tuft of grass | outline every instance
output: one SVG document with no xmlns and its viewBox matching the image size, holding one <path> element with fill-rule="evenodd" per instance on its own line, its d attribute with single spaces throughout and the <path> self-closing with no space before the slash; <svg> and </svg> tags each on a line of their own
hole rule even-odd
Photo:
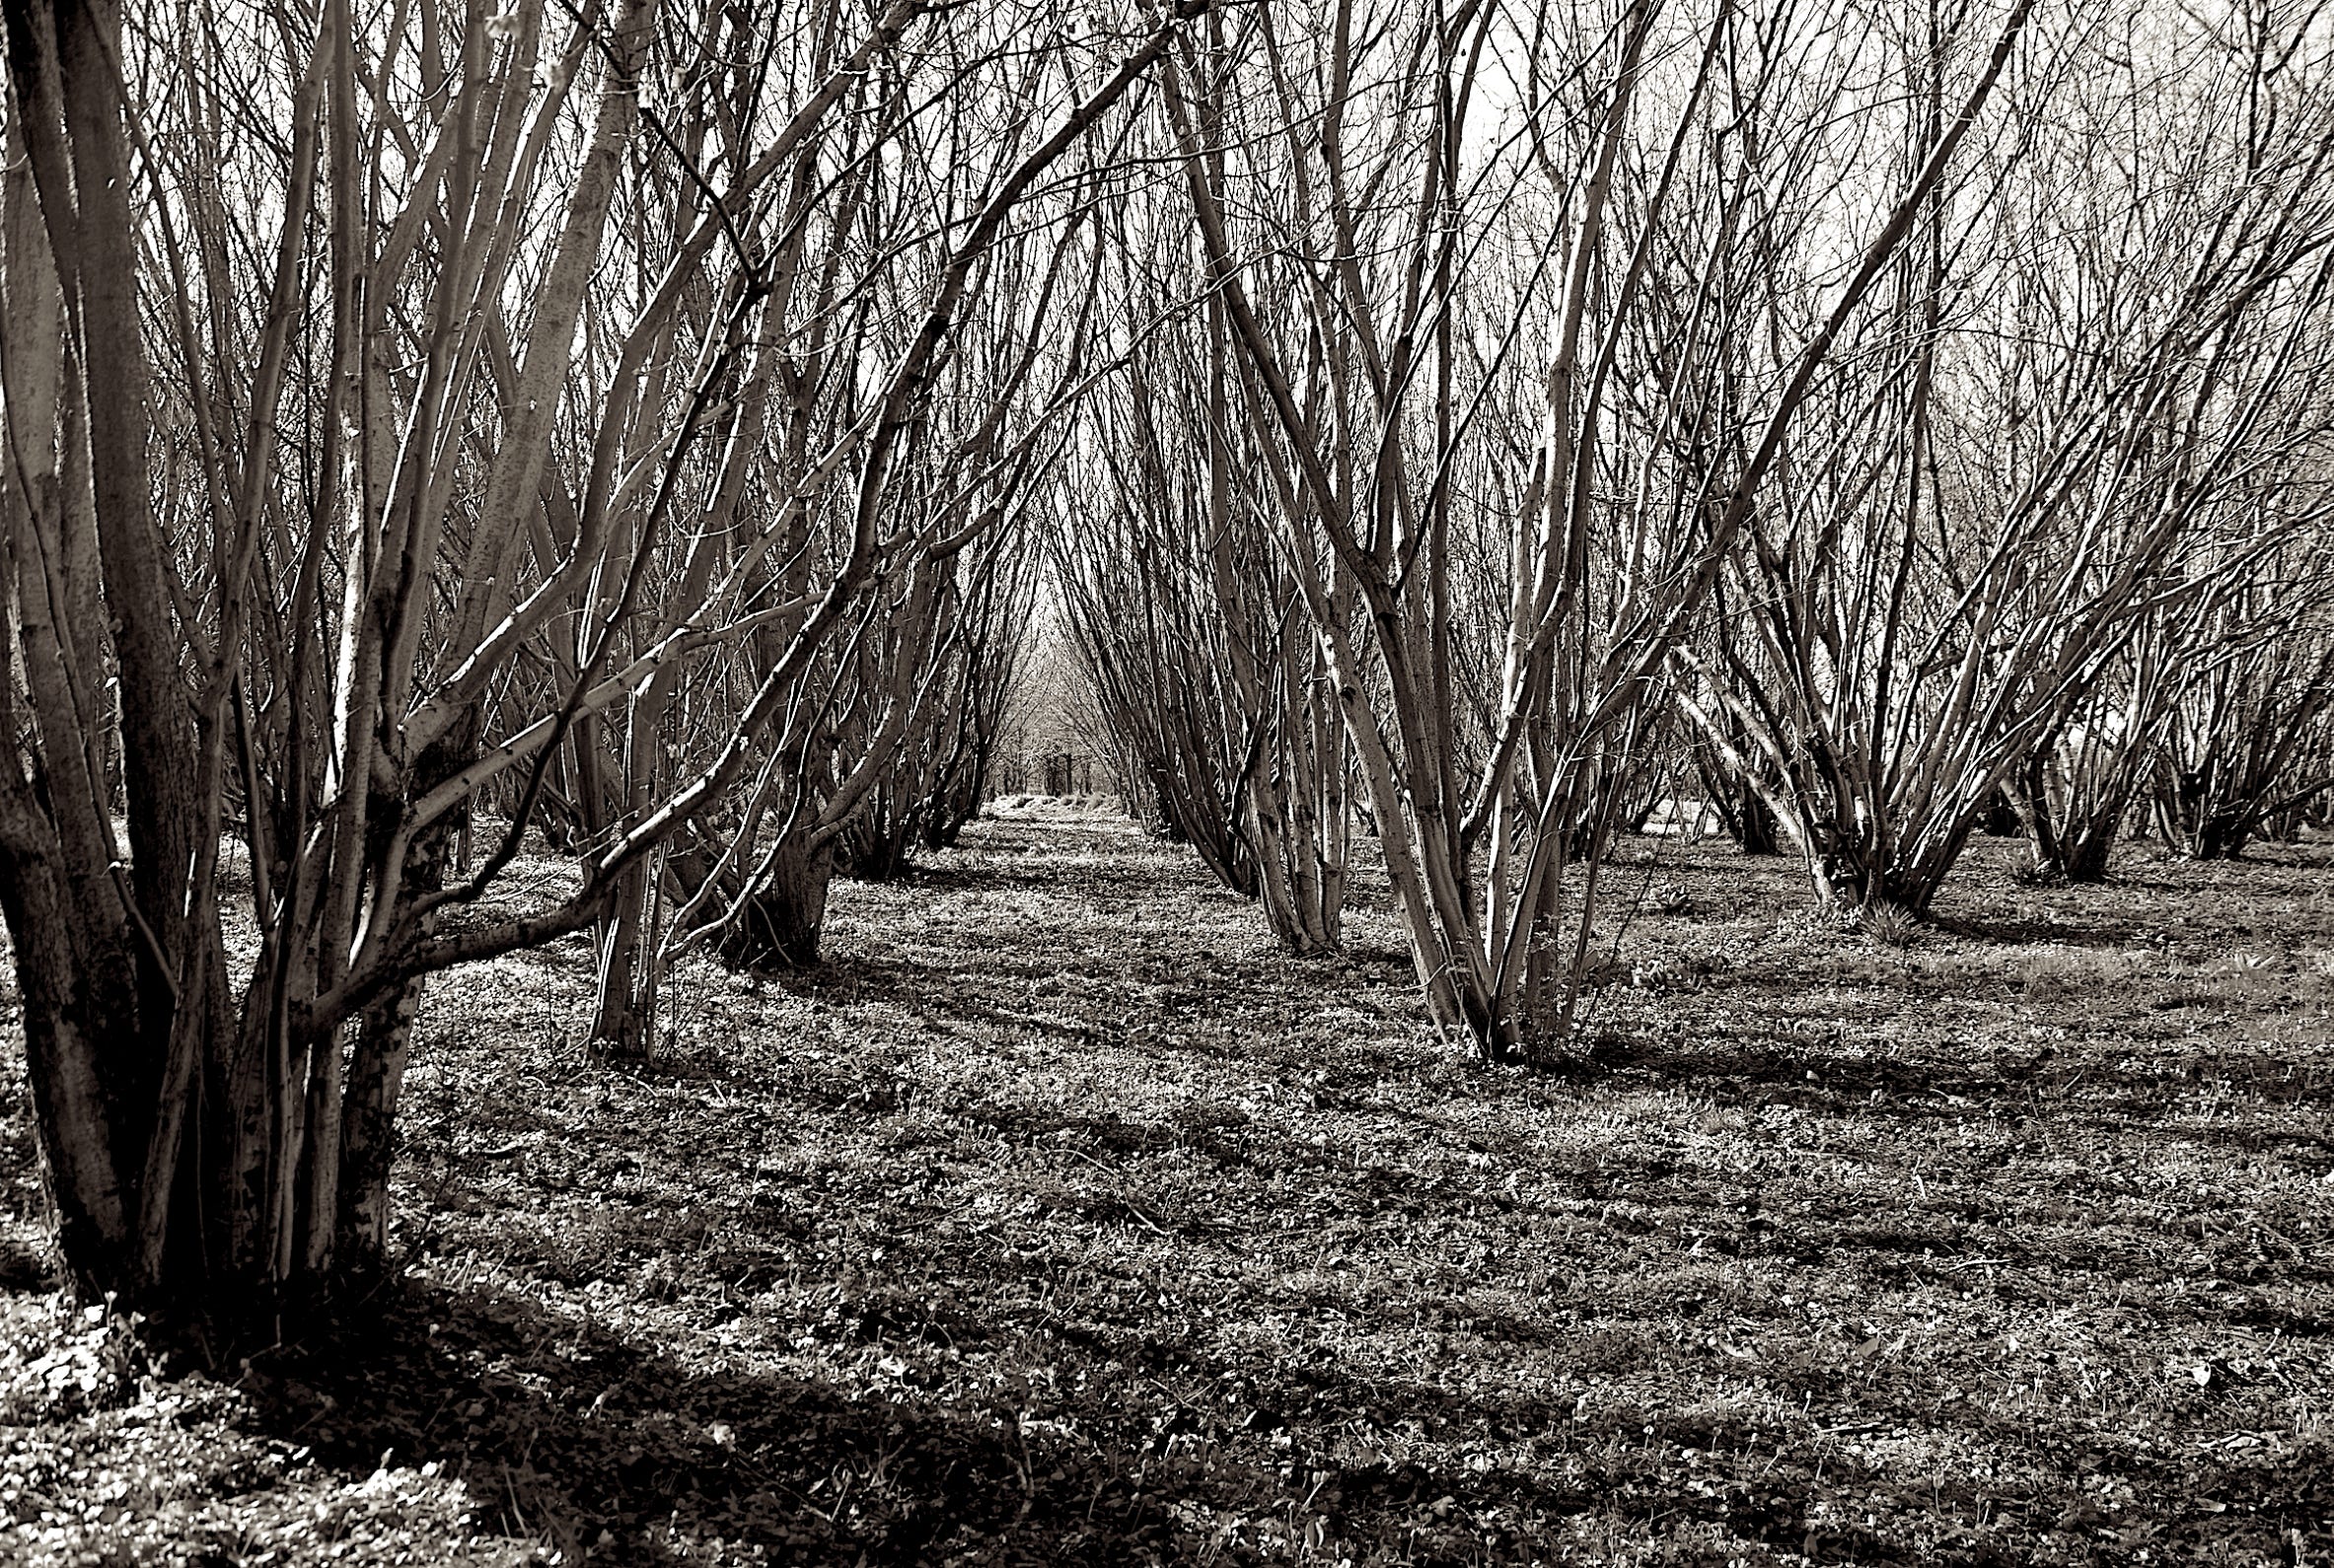
<svg viewBox="0 0 2334 1568">
<path fill-rule="evenodd" d="M 2039 861 L 2030 848 L 2017 854 L 2010 867 L 2010 875 L 2013 881 L 2021 887 L 2038 888 L 2063 886 L 2066 880 L 2059 868 Z"/>
<path fill-rule="evenodd" d="M 2275 956 L 2248 950 L 2231 950 L 2212 962 L 2209 967 L 2213 972 L 2241 975 L 2256 975 L 2274 970 L 2280 962 Z"/>
<path fill-rule="evenodd" d="M 2019 984 L 2028 1002 L 2107 995 L 2142 977 L 2150 966 L 2142 957 L 2120 951 L 2102 951 L 2053 943 L 2028 948 L 2019 967 Z"/>
<path fill-rule="evenodd" d="M 1865 935 L 1883 947 L 1898 949 L 1909 947 L 1919 933 L 1921 922 L 1913 912 L 1890 900 L 1876 899 L 1865 904 L 1858 911 L 1857 922 Z"/>
</svg>

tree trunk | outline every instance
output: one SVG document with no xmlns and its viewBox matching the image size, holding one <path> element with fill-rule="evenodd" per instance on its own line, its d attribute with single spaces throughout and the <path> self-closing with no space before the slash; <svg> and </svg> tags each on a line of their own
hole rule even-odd
<svg viewBox="0 0 2334 1568">
<path fill-rule="evenodd" d="M 356 1041 L 341 1115 L 341 1162 L 334 1264 L 343 1279 L 363 1289 L 378 1285 L 389 1277 L 387 1243 L 391 1211 L 389 1182 L 397 1148 L 396 1115 L 426 982 L 417 978 L 364 1010 L 355 1026 Z"/>
<path fill-rule="evenodd" d="M 1990 799 L 1981 820 L 1981 829 L 1988 837 L 2017 837 L 2024 826 L 2017 809 L 2006 790 L 1997 790 Z"/>
<path fill-rule="evenodd" d="M 2070 883 L 2098 884 L 2107 881 L 2108 869 L 2117 837 L 2116 822 L 2111 820 L 2081 823 L 2060 838 L 2060 870 Z"/>
<path fill-rule="evenodd" d="M 1732 814 L 1733 834 L 1741 854 L 1754 857 L 1773 857 L 1781 854 L 1779 821 L 1773 809 L 1759 792 L 1746 784 L 1737 796 Z"/>
<path fill-rule="evenodd" d="M 590 1037 L 591 1048 L 606 1055 L 628 1058 L 645 1057 L 651 1045 L 654 1027 L 654 992 L 657 964 L 652 949 L 655 939 L 651 906 L 659 888 L 648 867 L 636 867 L 620 881 L 612 906 L 599 931 L 595 998 L 595 1019 Z"/>
<path fill-rule="evenodd" d="M 767 870 L 723 932 L 716 950 L 722 962 L 732 968 L 766 971 L 808 968 L 820 963 L 824 920 L 834 869 L 833 855 L 825 843 L 809 849 L 792 840 L 778 847 Z"/>
</svg>

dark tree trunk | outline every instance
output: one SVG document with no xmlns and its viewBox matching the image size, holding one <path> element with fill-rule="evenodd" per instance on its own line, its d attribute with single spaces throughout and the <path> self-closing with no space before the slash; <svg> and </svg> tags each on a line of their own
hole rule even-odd
<svg viewBox="0 0 2334 1568">
<path fill-rule="evenodd" d="M 1738 775 L 1715 753 L 1716 748 L 1705 745 L 1694 748 L 1692 758 L 1707 800 L 1717 815 L 1722 828 L 1745 856 L 1773 856 L 1780 853 L 1780 823 L 1766 798 L 1747 776 Z"/>
<path fill-rule="evenodd" d="M 2060 869 L 2069 882 L 2096 885 L 2105 882 L 2117 836 L 2115 822 L 2088 822 L 2060 841 Z"/>
<path fill-rule="evenodd" d="M 918 806 L 902 807 L 896 799 L 878 799 L 846 825 L 837 840 L 836 856 L 841 873 L 855 881 L 884 884 L 898 879 L 910 866 L 913 846 L 923 837 L 926 823 L 934 819 Z"/>
<path fill-rule="evenodd" d="M 1988 837 L 2015 837 L 2025 831 L 2025 822 L 2006 790 L 1997 789 L 1991 797 L 1980 820 L 1980 828 Z"/>
<path fill-rule="evenodd" d="M 2259 818 L 2258 798 L 2267 792 L 2258 785 L 2248 791 L 2232 787 L 2214 768 L 2184 769 L 2167 765 L 2160 776 L 2154 806 L 2157 822 L 2166 841 L 2187 857 L 2200 860 L 2228 860 L 2238 858 L 2253 838 Z"/>
<path fill-rule="evenodd" d="M 807 968 L 819 963 L 824 920 L 834 869 L 833 855 L 825 844 L 807 849 L 790 842 L 778 848 L 764 879 L 758 883 L 722 934 L 716 950 L 721 961 L 732 968 L 766 971 Z"/>
<path fill-rule="evenodd" d="M 1772 808 L 1757 790 L 1744 785 L 1737 796 L 1732 816 L 1731 828 L 1740 852 L 1747 856 L 1775 856 L 1781 854 L 1779 821 Z"/>
<path fill-rule="evenodd" d="M 619 884 L 609 912 L 599 928 L 595 1015 L 590 1040 L 591 1048 L 611 1057 L 637 1058 L 647 1054 L 652 1043 L 659 963 L 651 948 L 656 936 L 649 928 L 657 890 L 648 867 L 634 867 Z"/>
</svg>

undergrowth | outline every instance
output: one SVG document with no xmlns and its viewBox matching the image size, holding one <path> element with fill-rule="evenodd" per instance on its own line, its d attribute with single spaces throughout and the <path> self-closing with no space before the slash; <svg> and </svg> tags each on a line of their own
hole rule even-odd
<svg viewBox="0 0 2334 1568">
<path fill-rule="evenodd" d="M 0 1157 L 8 1220 L 0 1274 L 0 1554 L 34 1562 L 1381 1563 L 2317 1562 L 2334 1553 L 2334 894 L 2315 861 L 2220 866 L 2138 862 L 2108 887 L 2016 888 L 2005 853 L 1968 869 L 1916 941 L 1809 921 L 1791 869 L 1709 848 L 1641 850 L 1662 886 L 1631 922 L 1567 1070 L 1482 1068 L 1428 1032 L 1383 900 L 1350 918 L 1345 959 L 1305 962 L 1275 952 L 1257 912 L 1123 823 L 1029 804 L 895 886 L 840 889 L 825 970 L 780 984 L 693 967 L 675 981 L 669 1035 L 648 1061 L 608 1064 L 582 1049 L 589 958 L 578 943 L 437 981 L 410 1082 L 395 1237 L 404 1284 L 328 1342 L 279 1347 L 223 1380 L 158 1377 L 120 1326 L 78 1313 L 46 1286 L 21 1062 L 9 1052 Z"/>
</svg>

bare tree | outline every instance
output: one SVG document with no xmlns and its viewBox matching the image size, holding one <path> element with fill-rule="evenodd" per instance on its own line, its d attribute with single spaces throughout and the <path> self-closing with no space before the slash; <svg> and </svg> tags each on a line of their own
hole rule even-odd
<svg viewBox="0 0 2334 1568">
<path fill-rule="evenodd" d="M 752 451 L 753 392 L 791 336 L 769 279 L 801 152 L 916 28 L 944 36 L 968 83 L 996 62 L 1027 62 L 1004 18 L 926 17 L 918 0 L 863 17 L 821 6 L 757 21 L 714 8 L 684 25 L 651 0 L 553 25 L 531 0 L 499 13 L 415 6 L 206 13 L 199 44 L 100 1 L 7 10 L 12 158 L 4 191 L 7 566 L 18 604 L 0 687 L 13 765 L 0 775 L 0 902 L 14 939 L 38 1130 L 73 1283 L 217 1345 L 271 1333 L 342 1276 L 379 1268 L 396 1106 L 417 976 L 587 928 L 649 851 L 741 786 L 796 682 L 904 549 L 882 515 L 980 269 L 1024 200 L 1154 64 L 1183 24 L 1170 15 L 1080 44 L 1122 53 L 1020 100 L 1032 130 L 956 226 L 932 241 L 892 358 L 864 368 L 857 409 L 766 510 L 752 546 L 729 541 L 693 598 L 686 561 L 722 527 L 717 495 Z M 719 745 L 594 840 L 569 891 L 534 908 L 503 896 L 551 766 L 586 714 L 615 714 L 669 668 L 723 663 L 780 624 Z M 645 73 L 719 36 L 769 69 L 752 113 L 670 123 L 638 94 Z M 804 599 L 770 602 L 748 560 L 783 551 L 798 517 L 845 518 Z M 614 286 L 612 236 L 627 166 L 696 193 L 637 211 L 637 286 Z M 219 872 L 232 779 L 250 867 L 249 960 L 229 960 Z M 501 791 L 511 816 L 468 875 L 448 876 L 447 844 L 474 802 Z M 115 780 L 107 751 L 108 686 L 117 693 L 123 763 Z M 555 680 L 520 681 L 554 647 L 579 651 Z"/>
<path fill-rule="evenodd" d="M 2288 816 L 2334 791 L 2334 761 L 2327 745 L 2334 728 L 2334 624 L 2328 623 L 2327 538 L 2314 530 L 2312 535 L 2250 565 L 2241 581 L 2189 626 L 2175 653 L 2176 674 L 2166 678 L 2155 744 L 2145 754 L 2151 808 L 2157 830 L 2177 851 L 2199 859 L 2230 859 Z"/>
<path fill-rule="evenodd" d="M 1233 353 L 1221 301 L 1168 298 L 1160 286 L 1189 248 L 1185 226 L 1156 227 L 1119 233 L 1120 297 L 1130 303 L 1111 397 L 1093 402 L 1080 448 L 1092 458 L 1071 480 L 1086 505 L 1056 536 L 1057 577 L 1088 680 L 1120 752 L 1138 760 L 1147 793 L 1224 884 L 1260 901 L 1273 932 L 1290 952 L 1319 955 L 1340 946 L 1349 828 L 1348 748 L 1323 659 L 1293 576 L 1279 563 L 1264 511 L 1271 499 L 1241 475 L 1254 469 L 1253 440 L 1234 410 Z"/>
<path fill-rule="evenodd" d="M 1925 158 L 1867 222 L 1763 137 L 1853 157 L 1847 126 L 1877 109 L 1830 76 L 1783 112 L 1776 75 L 1803 42 L 1787 11 L 1685 17 L 1646 3 L 1593 16 L 1465 6 L 1435 15 L 1340 3 L 1302 21 L 1276 10 L 1181 48 L 1161 83 L 1207 272 L 1238 347 L 1238 403 L 1259 454 L 1277 539 L 1327 662 L 1432 1014 L 1495 1057 L 1568 1033 L 1590 924 L 1577 913 L 1566 931 L 1567 870 L 1576 863 L 1582 914 L 1630 775 L 1650 737 L 1660 671 L 1690 627 L 1830 352 L 1937 191 L 2025 26 L 2020 4 L 1978 55 Z M 1786 199 L 1866 233 L 1755 397 L 1722 433 L 1703 430 L 1726 340 L 1747 328 L 1722 299 L 1679 313 L 1717 264 L 1775 230 Z M 1468 736 L 1454 692 L 1465 638 L 1491 631 L 1496 694 L 1477 736 Z M 1739 443 L 1746 458 L 1723 478 L 1683 470 L 1673 454 L 1707 438 Z M 1479 540 L 1483 593 L 1462 604 L 1467 539 Z M 1487 252 L 1524 260 L 1503 274 L 1481 261 Z"/>
<path fill-rule="evenodd" d="M 866 603 L 849 636 L 792 674 L 782 722 L 770 731 L 752 770 L 752 784 L 695 820 L 690 846 L 671 863 L 687 899 L 673 928 L 680 943 L 709 941 L 724 962 L 740 967 L 796 967 L 818 962 L 827 899 L 842 838 L 921 731 L 933 724 L 944 689 L 933 677 L 952 656 L 961 620 L 960 556 L 1017 525 L 1061 439 L 1057 418 L 1086 380 L 1081 347 L 1095 304 L 1093 288 L 1077 285 L 1077 223 L 1067 220 L 1042 229 L 995 233 L 983 264 L 985 288 L 957 331 L 961 346 L 918 409 L 915 450 L 903 454 L 881 505 L 895 532 L 886 586 Z M 959 148 L 931 161 L 956 180 L 975 160 Z M 796 552 L 796 573 L 813 571 L 807 551 Z M 1042 151 L 1051 163 L 1066 146 Z M 750 689 L 759 661 L 740 685 Z"/>
<path fill-rule="evenodd" d="M 1151 452 L 1132 444 L 1112 453 L 1093 476 L 1064 477 L 1057 525 L 1048 533 L 1050 565 L 1077 674 L 1092 705 L 1098 752 L 1110 759 L 1132 816 L 1173 841 L 1190 844 L 1216 880 L 1243 896 L 1256 896 L 1259 885 L 1255 853 L 1241 826 L 1244 721 L 1222 645 L 1228 633 L 1189 556 L 1199 530 L 1183 531 L 1184 518 L 1168 511 Z"/>
<path fill-rule="evenodd" d="M 1707 651 L 1682 650 L 1685 697 L 1713 745 L 1735 753 L 1801 845 L 1819 897 L 1857 909 L 1880 903 L 1924 911 L 1992 803 L 2056 741 L 2106 733 L 2098 682 L 2129 663 L 2149 616 L 2212 581 L 2197 565 L 2268 468 L 2287 467 L 2314 425 L 2303 406 L 2322 335 L 2328 219 L 2325 116 L 2277 57 L 2175 28 L 2143 38 L 2067 40 L 2050 69 L 2022 85 L 2012 139 L 1957 203 L 1933 203 L 1889 285 L 1889 304 L 1793 432 L 1762 507 L 1727 565 L 1733 618 Z M 1930 35 L 1906 53 L 1928 112 L 1909 125 L 1908 166 L 1924 161 L 1944 132 L 1946 93 L 1932 66 L 1942 39 Z M 2251 89 L 2288 100 L 2276 141 L 2244 144 L 2218 107 Z M 2186 63 L 2177 86 L 2159 75 L 2174 52 Z M 2068 72 L 2083 83 L 2080 95 L 2053 90 Z"/>
<path fill-rule="evenodd" d="M 2322 613 L 2326 582 L 2323 485 L 2297 484 L 2282 476 L 2254 487 L 2250 505 L 2275 511 L 2227 530 L 2223 548 L 2202 547 L 2190 568 L 2201 580 L 2191 593 L 2160 598 L 2065 726 L 2030 754 L 2024 768 L 2020 816 L 2031 843 L 2029 872 L 2080 883 L 2103 880 L 2125 826 L 2152 809 L 2159 831 L 2182 852 L 2207 858 L 2234 852 L 2253 832 L 2307 805 L 2334 782 L 2321 753 L 2334 662 Z M 2284 509 L 2314 497 L 2315 516 L 2295 516 Z"/>
<path fill-rule="evenodd" d="M 966 559 L 952 561 L 940 587 L 936 648 L 918 681 L 919 715 L 856 812 L 846 820 L 838 838 L 839 865 L 852 878 L 877 882 L 898 876 L 918 849 L 936 851 L 951 847 L 985 800 L 1006 703 L 1024 643 L 1031 610 L 1034 552 L 1027 547 L 1029 530 L 1018 528 L 990 533 Z"/>
</svg>

